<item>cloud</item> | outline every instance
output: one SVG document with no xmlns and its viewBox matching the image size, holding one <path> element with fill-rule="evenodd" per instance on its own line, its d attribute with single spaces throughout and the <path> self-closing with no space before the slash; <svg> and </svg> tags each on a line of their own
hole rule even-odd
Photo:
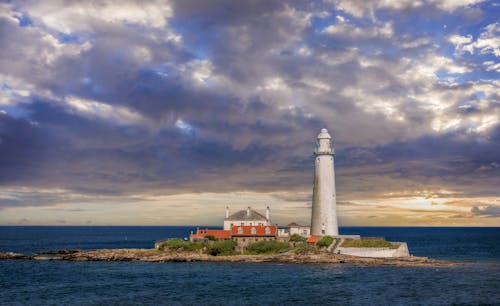
<svg viewBox="0 0 500 306">
<path fill-rule="evenodd" d="M 150 1 L 146 4 L 139 1 L 123 1 L 118 5 L 112 1 L 88 2 L 75 2 L 53 1 L 42 3 L 35 1 L 28 3 L 27 7 L 14 5 L 14 9 L 21 11 L 25 9 L 29 10 L 29 14 L 32 19 L 51 29 L 66 33 L 71 33 L 77 31 L 93 31 L 92 25 L 102 23 L 111 23 L 134 24 L 156 28 L 165 27 L 168 19 L 172 13 L 171 7 L 163 1 Z"/>
<path fill-rule="evenodd" d="M 419 0 L 415 1 L 409 0 L 393 1 L 389 0 L 377 1 L 372 0 L 368 1 L 342 0 L 333 0 L 328 2 L 334 3 L 336 8 L 354 17 L 359 18 L 370 17 L 368 18 L 375 19 L 378 11 L 388 10 L 398 13 L 402 13 L 416 11 L 428 11 L 440 10 L 448 13 L 452 13 L 460 9 L 468 8 L 481 3 L 485 0 L 427 0 L 423 1 Z"/>
<path fill-rule="evenodd" d="M 500 207 L 491 205 L 489 206 L 473 206 L 470 211 L 473 214 L 479 216 L 491 217 L 493 218 L 500 217 Z"/>
<path fill-rule="evenodd" d="M 104 119 L 119 124 L 141 124 L 144 119 L 143 119 L 141 115 L 125 107 L 119 106 L 114 106 L 99 102 L 80 98 L 72 96 L 68 96 L 65 100 L 70 112 L 73 112 L 84 117 Z"/>
<path fill-rule="evenodd" d="M 0 177 L 4 196 L 2 207 L 38 207 L 61 203 L 77 205 L 122 199 L 128 206 L 137 194 L 174 195 L 198 192 L 230 193 L 244 190 L 268 195 L 275 201 L 308 202 L 313 174 L 312 154 L 318 129 L 328 127 L 332 132 L 336 149 L 337 182 L 342 201 L 375 197 L 447 197 L 445 191 L 464 198 L 481 195 L 498 196 L 498 145 L 500 137 L 498 95 L 499 82 L 495 78 L 497 24 L 487 1 L 334 1 L 324 5 L 275 1 L 258 3 L 181 1 L 140 3 L 135 1 L 90 3 L 28 2 L 3 3 L 0 18 Z M 42 190 L 65 190 L 52 196 Z"/>
<path fill-rule="evenodd" d="M 371 27 L 357 27 L 353 25 L 342 22 L 336 24 L 330 25 L 321 32 L 331 35 L 339 35 L 347 37 L 346 38 L 355 39 L 364 38 L 362 39 L 371 38 L 391 38 L 394 32 L 392 24 L 388 22 L 378 27 L 375 26 Z"/>
<path fill-rule="evenodd" d="M 480 54 L 494 54 L 496 58 L 500 56 L 500 25 L 498 22 L 487 25 L 477 39 L 474 40 L 471 35 L 465 36 L 455 35 L 449 36 L 449 41 L 455 45 L 455 51 L 459 54 L 467 53 L 472 54 L 477 52 Z"/>
</svg>

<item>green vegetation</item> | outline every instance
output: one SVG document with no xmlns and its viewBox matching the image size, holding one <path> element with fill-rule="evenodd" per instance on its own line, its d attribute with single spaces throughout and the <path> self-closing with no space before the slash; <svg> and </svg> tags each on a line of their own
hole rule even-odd
<svg viewBox="0 0 500 306">
<path fill-rule="evenodd" d="M 264 254 L 277 253 L 290 250 L 289 249 L 289 243 L 285 242 L 281 242 L 276 240 L 273 240 L 269 241 L 260 241 L 250 244 L 246 249 L 246 253 L 249 254 Z"/>
<path fill-rule="evenodd" d="M 353 239 L 346 240 L 342 243 L 341 247 L 352 247 L 371 248 L 369 247 L 378 248 L 386 247 L 393 248 L 397 248 L 397 246 L 392 244 L 392 243 L 381 238 L 376 238 L 372 239 L 368 238 L 363 238 L 365 239 L 361 239 L 357 240 Z"/>
<path fill-rule="evenodd" d="M 235 248 L 237 244 L 235 241 L 229 240 L 218 240 L 207 246 L 209 247 L 207 249 L 207 254 L 215 256 L 222 255 L 231 255 L 235 254 Z"/>
<path fill-rule="evenodd" d="M 305 242 L 306 240 L 306 238 L 301 236 L 298 234 L 293 234 L 292 236 L 291 234 L 289 241 L 292 242 Z"/>
<path fill-rule="evenodd" d="M 205 239 L 212 241 L 216 241 L 217 239 L 215 236 L 211 235 L 207 235 L 206 234 Z"/>
<path fill-rule="evenodd" d="M 294 253 L 298 255 L 310 253 L 311 251 L 312 250 L 308 247 L 306 243 L 302 243 L 297 245 L 296 246 L 293 251 Z"/>
<path fill-rule="evenodd" d="M 334 239 L 333 237 L 329 236 L 324 236 L 318 241 L 317 241 L 316 245 L 321 248 L 323 247 L 327 247 L 331 245 L 333 243 Z"/>
<path fill-rule="evenodd" d="M 164 249 L 179 251 L 194 251 L 202 249 L 206 245 L 202 242 L 195 242 L 185 241 L 179 238 L 174 238 L 168 240 L 164 242 L 159 246 L 159 250 L 166 250 Z"/>
</svg>

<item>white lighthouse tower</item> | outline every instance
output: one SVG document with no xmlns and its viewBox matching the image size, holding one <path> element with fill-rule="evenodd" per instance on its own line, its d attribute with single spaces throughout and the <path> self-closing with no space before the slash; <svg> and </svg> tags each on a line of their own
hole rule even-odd
<svg viewBox="0 0 500 306">
<path fill-rule="evenodd" d="M 336 208 L 336 194 L 334 168 L 334 152 L 331 146 L 331 137 L 327 129 L 322 129 L 320 133 L 317 137 L 318 141 L 318 146 L 315 152 L 315 170 L 312 209 L 311 222 L 311 235 L 326 236 L 324 235 L 339 236 Z"/>
</svg>

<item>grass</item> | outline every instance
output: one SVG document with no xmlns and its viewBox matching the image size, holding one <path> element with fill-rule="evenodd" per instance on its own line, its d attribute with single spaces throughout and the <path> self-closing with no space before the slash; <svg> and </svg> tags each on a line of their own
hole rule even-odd
<svg viewBox="0 0 500 306">
<path fill-rule="evenodd" d="M 159 250 L 163 250 L 167 249 L 173 251 L 196 251 L 202 249 L 206 246 L 206 244 L 202 242 L 195 242 L 185 241 L 179 238 L 174 238 L 168 240 L 164 242 L 159 246 Z"/>
<path fill-rule="evenodd" d="M 390 242 L 383 239 L 378 238 L 376 239 L 358 239 L 360 240 L 350 239 L 346 240 L 342 243 L 341 247 L 351 247 L 370 248 L 381 248 L 386 247 L 393 248 L 398 248 Z"/>
<path fill-rule="evenodd" d="M 266 254 L 279 253 L 284 251 L 288 251 L 290 248 L 289 243 L 285 242 L 281 242 L 276 240 L 272 240 L 270 241 L 259 241 L 251 244 L 247 246 L 246 251 L 247 254 Z"/>
<path fill-rule="evenodd" d="M 307 239 L 306 238 L 301 236 L 297 234 L 293 234 L 292 236 L 291 234 L 289 241 L 292 242 L 305 242 Z"/>
<path fill-rule="evenodd" d="M 202 250 L 206 253 L 210 255 L 216 256 L 221 255 L 234 255 L 235 253 L 236 242 L 229 240 L 219 240 L 207 242 L 195 242 L 185 241 L 179 238 L 173 238 L 161 243 L 158 249 L 161 251 L 165 251 L 166 250 L 176 252 L 192 252 Z"/>
<path fill-rule="evenodd" d="M 297 245 L 296 245 L 294 249 L 293 250 L 294 253 L 298 255 L 307 254 L 312 252 L 312 250 L 308 247 L 306 243 L 302 243 Z"/>
<path fill-rule="evenodd" d="M 334 239 L 333 237 L 329 236 L 324 236 L 319 240 L 317 241 L 316 245 L 321 248 L 323 247 L 327 247 L 331 245 L 333 243 Z"/>
<path fill-rule="evenodd" d="M 234 255 L 235 253 L 235 248 L 237 244 L 235 241 L 229 240 L 218 240 L 208 246 L 207 250 L 207 254 L 214 256 Z"/>
</svg>

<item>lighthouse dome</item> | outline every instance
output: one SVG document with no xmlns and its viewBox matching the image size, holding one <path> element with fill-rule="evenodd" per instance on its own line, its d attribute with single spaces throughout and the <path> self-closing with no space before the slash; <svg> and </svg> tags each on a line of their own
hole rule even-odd
<svg viewBox="0 0 500 306">
<path fill-rule="evenodd" d="M 331 137 L 326 128 L 322 128 L 324 129 L 321 129 L 320 133 L 319 133 L 317 138 L 320 139 L 331 139 Z"/>
</svg>

